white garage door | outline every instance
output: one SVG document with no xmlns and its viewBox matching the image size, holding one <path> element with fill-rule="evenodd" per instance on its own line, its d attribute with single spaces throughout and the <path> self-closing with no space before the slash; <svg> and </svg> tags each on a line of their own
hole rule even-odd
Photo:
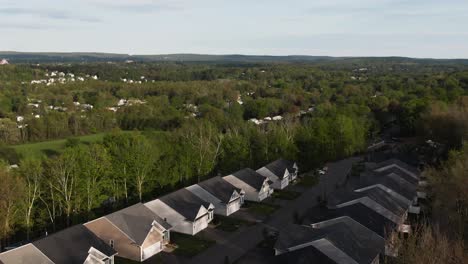
<svg viewBox="0 0 468 264">
<path fill-rule="evenodd" d="M 240 199 L 236 200 L 236 201 L 229 204 L 227 210 L 227 215 L 229 215 L 239 210 L 240 208 Z"/>
<path fill-rule="evenodd" d="M 161 250 L 161 243 L 159 242 L 156 243 L 148 247 L 143 250 L 143 254 L 142 259 L 144 260 L 148 258 L 149 258 L 157 253 Z"/>
</svg>

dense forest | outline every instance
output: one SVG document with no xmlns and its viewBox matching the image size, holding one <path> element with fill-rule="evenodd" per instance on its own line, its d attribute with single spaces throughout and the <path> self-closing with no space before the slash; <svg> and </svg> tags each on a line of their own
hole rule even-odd
<svg viewBox="0 0 468 264">
<path fill-rule="evenodd" d="M 136 201 L 143 201 L 214 175 L 223 175 L 247 167 L 255 169 L 279 157 L 297 160 L 304 171 L 316 168 L 327 162 L 365 151 L 370 143 L 382 137 L 412 137 L 439 142 L 454 151 L 444 153 L 448 163 L 438 164 L 433 170 L 441 170 L 446 166 L 447 173 L 457 173 L 447 168 L 461 162 L 463 141 L 468 134 L 468 70 L 461 64 L 401 63 L 383 60 L 365 60 L 352 63 L 227 63 L 140 63 L 136 62 L 71 64 L 24 64 L 0 66 L 0 154 L 3 161 L 0 171 L 0 232 L 2 246 L 22 240 L 36 237 L 74 223 L 80 223 Z M 47 152 L 41 157 L 16 153 L 14 145 L 67 138 L 66 147 L 62 152 Z M 460 188 L 456 204 L 446 210 L 463 211 L 455 224 L 466 225 L 467 194 Z M 81 142 L 78 136 L 106 132 L 102 140 L 90 143 Z M 435 189 L 435 205 L 439 204 L 447 189 Z M 466 177 L 448 177 L 455 186 L 459 178 L 466 182 Z"/>
</svg>

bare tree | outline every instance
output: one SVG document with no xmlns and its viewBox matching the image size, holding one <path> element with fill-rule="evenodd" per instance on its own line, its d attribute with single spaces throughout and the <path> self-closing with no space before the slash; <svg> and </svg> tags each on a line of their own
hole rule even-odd
<svg viewBox="0 0 468 264">
<path fill-rule="evenodd" d="M 70 225 L 70 217 L 73 211 L 73 207 L 75 198 L 74 195 L 77 182 L 76 172 L 75 170 L 77 161 L 76 156 L 73 149 L 67 149 L 62 155 L 51 161 L 51 165 L 50 170 L 52 185 L 56 192 L 57 192 L 60 204 L 65 213 L 67 220 L 67 225 Z"/>
<path fill-rule="evenodd" d="M 437 225 L 433 226 L 427 225 L 421 225 L 416 227 L 411 235 L 407 238 L 402 238 L 397 234 L 390 236 L 393 238 L 391 246 L 396 250 L 397 256 L 393 258 L 387 258 L 385 263 L 406 264 L 464 264 L 468 263 L 468 255 L 465 250 L 462 240 L 455 238 L 450 238 L 440 231 Z"/>
<path fill-rule="evenodd" d="M 194 128 L 184 135 L 184 137 L 193 149 L 197 164 L 196 168 L 197 172 L 198 182 L 200 182 L 200 177 L 206 175 L 214 169 L 217 159 L 220 154 L 220 150 L 222 143 L 223 139 L 223 135 L 219 133 L 211 124 L 205 123 L 199 123 L 201 124 L 196 124 Z"/>
<path fill-rule="evenodd" d="M 41 160 L 29 158 L 22 161 L 20 165 L 20 169 L 19 171 L 26 183 L 26 189 L 24 198 L 26 207 L 24 211 L 25 223 L 27 231 L 27 238 L 29 241 L 30 235 L 30 230 L 33 224 L 31 220 L 32 214 L 36 206 L 36 202 L 39 198 L 41 196 L 44 171 L 43 169 Z"/>
</svg>

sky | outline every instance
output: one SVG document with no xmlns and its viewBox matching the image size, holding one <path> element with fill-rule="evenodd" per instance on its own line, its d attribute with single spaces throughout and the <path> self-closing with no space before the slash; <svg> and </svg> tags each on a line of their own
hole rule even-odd
<svg viewBox="0 0 468 264">
<path fill-rule="evenodd" d="M 468 0 L 253 0 L 0 0 L 0 51 L 58 52 L 100 52 L 134 54 L 160 54 L 183 53 L 218 54 L 281 55 L 373 56 L 399 56 L 433 58 L 468 58 Z"/>
</svg>

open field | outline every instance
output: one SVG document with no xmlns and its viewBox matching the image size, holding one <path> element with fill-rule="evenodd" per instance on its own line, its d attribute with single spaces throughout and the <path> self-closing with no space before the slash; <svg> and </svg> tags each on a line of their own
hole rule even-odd
<svg viewBox="0 0 468 264">
<path fill-rule="evenodd" d="M 61 139 L 59 140 L 55 140 L 24 144 L 11 146 L 17 153 L 23 157 L 32 157 L 49 156 L 57 154 L 62 152 L 65 148 L 66 143 L 68 139 Z M 87 144 L 101 141 L 107 133 L 100 133 L 96 134 L 89 135 L 76 137 L 69 137 L 75 139 L 79 139 L 79 142 L 82 143 Z"/>
</svg>

